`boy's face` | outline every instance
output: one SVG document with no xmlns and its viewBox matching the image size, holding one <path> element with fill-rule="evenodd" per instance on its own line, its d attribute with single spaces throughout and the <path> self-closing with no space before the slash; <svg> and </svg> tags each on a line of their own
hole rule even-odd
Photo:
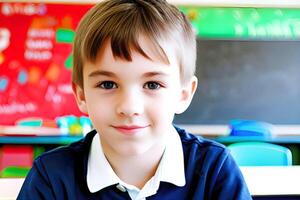
<svg viewBox="0 0 300 200">
<path fill-rule="evenodd" d="M 175 113 L 181 113 L 186 109 L 190 102 L 193 94 L 196 88 L 196 80 L 194 80 L 184 88 L 181 86 L 179 67 L 173 54 L 168 55 L 170 63 L 163 62 L 155 52 L 151 43 L 145 39 L 141 38 L 139 43 L 148 56 L 150 56 L 151 60 L 145 57 L 132 49 L 132 60 L 131 62 L 118 58 L 113 58 L 110 41 L 106 42 L 101 50 L 98 54 L 95 63 L 85 63 L 83 72 L 84 84 L 83 89 L 78 86 L 73 85 L 79 107 L 82 112 L 88 114 L 95 128 L 100 135 L 104 152 L 113 152 L 123 155 L 139 155 L 155 148 L 163 143 L 165 134 L 169 131 L 173 131 L 172 121 Z"/>
</svg>

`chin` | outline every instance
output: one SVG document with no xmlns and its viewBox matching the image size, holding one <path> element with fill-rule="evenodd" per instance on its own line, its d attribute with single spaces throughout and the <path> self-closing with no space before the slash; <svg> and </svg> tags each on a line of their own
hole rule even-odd
<svg viewBox="0 0 300 200">
<path fill-rule="evenodd" d="M 117 150 L 120 155 L 127 156 L 138 156 L 143 154 L 147 152 L 150 148 L 146 148 L 146 147 L 141 145 L 139 146 L 125 146 L 122 148 L 118 148 Z"/>
</svg>

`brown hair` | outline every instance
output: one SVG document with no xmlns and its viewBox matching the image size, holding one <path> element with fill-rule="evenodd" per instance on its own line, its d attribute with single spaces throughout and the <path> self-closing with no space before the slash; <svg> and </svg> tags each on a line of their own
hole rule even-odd
<svg viewBox="0 0 300 200">
<path fill-rule="evenodd" d="M 73 82 L 83 88 L 83 66 L 86 61 L 94 62 L 99 51 L 105 41 L 110 38 L 113 56 L 131 61 L 131 50 L 136 50 L 144 56 L 149 58 L 137 41 L 140 34 L 145 35 L 152 42 L 162 58 L 168 60 L 163 44 L 171 45 L 175 52 L 180 67 L 181 79 L 182 83 L 188 82 L 195 72 L 196 50 L 196 43 L 195 34 L 185 15 L 174 6 L 169 4 L 164 0 L 106 0 L 99 3 L 86 13 L 80 22 L 76 32 L 73 53 L 74 57 L 73 64 L 73 72 L 72 76 Z"/>
</svg>

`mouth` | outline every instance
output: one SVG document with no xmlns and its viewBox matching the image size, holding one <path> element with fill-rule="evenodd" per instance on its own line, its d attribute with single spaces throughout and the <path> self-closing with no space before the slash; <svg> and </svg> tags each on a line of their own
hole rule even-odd
<svg viewBox="0 0 300 200">
<path fill-rule="evenodd" d="M 148 127 L 148 124 L 147 126 L 131 125 L 121 125 L 119 126 L 111 126 L 114 128 L 119 132 L 125 135 L 133 135 L 139 132 Z"/>
</svg>

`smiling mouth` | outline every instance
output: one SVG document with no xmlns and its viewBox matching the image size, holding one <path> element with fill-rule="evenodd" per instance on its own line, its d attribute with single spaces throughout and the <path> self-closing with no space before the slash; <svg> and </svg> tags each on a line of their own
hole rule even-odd
<svg viewBox="0 0 300 200">
<path fill-rule="evenodd" d="M 139 126 L 133 125 L 131 126 L 111 126 L 114 128 L 119 132 L 125 135 L 133 135 L 148 127 L 149 126 Z"/>
</svg>

